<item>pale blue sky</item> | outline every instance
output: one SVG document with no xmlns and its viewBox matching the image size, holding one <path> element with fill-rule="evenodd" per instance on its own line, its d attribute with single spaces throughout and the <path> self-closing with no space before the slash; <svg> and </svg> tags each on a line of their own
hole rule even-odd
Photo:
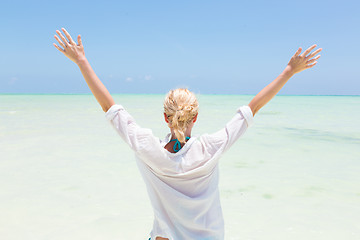
<svg viewBox="0 0 360 240">
<path fill-rule="evenodd" d="M 0 93 L 91 93 L 77 66 L 63 55 L 53 46 L 55 30 L 65 27 L 74 39 L 81 33 L 87 58 L 97 74 L 111 93 L 164 93 L 174 87 L 187 87 L 198 93 L 233 94 L 256 94 L 279 75 L 299 46 L 305 49 L 314 43 L 323 49 L 318 64 L 313 68 L 294 76 L 278 94 L 297 94 L 360 95 L 360 13 L 360 5 L 358 1 L 193 1 L 133 1 L 2 1 L 0 11 L 1 39 L 0 70 Z"/>
</svg>

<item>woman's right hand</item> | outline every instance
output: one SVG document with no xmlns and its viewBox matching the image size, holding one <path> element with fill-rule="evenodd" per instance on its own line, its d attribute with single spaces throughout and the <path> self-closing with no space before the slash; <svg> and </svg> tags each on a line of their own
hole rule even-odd
<svg viewBox="0 0 360 240">
<path fill-rule="evenodd" d="M 314 44 L 300 55 L 302 48 L 300 47 L 290 60 L 286 68 L 288 70 L 293 74 L 300 72 L 308 68 L 310 68 L 316 65 L 317 61 L 316 60 L 320 58 L 321 55 L 315 56 L 317 54 L 323 49 L 321 48 L 317 49 L 317 50 L 310 54 L 309 53 L 318 45 Z"/>
<path fill-rule="evenodd" d="M 82 36 L 78 35 L 78 44 L 75 43 L 68 32 L 63 28 L 62 29 L 62 30 L 67 38 L 67 40 L 58 29 L 56 32 L 60 37 L 61 39 L 56 35 L 54 35 L 55 39 L 57 40 L 59 44 L 62 48 L 61 48 L 54 43 L 53 45 L 61 52 L 71 60 L 77 64 L 81 61 L 86 59 L 85 57 L 84 48 L 82 44 L 81 37 Z"/>
</svg>

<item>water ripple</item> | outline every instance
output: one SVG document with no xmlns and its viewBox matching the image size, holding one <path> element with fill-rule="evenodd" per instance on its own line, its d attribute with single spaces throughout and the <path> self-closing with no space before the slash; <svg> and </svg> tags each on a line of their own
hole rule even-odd
<svg viewBox="0 0 360 240">
<path fill-rule="evenodd" d="M 330 141 L 330 142 L 342 140 L 350 143 L 359 144 L 360 142 L 360 137 L 354 136 L 356 137 L 343 134 L 335 133 L 333 132 L 316 129 L 302 128 L 297 128 L 285 127 L 281 129 L 283 129 L 290 133 L 290 134 L 294 134 L 300 137 L 306 138 L 310 137 L 320 139 L 318 140 Z"/>
</svg>

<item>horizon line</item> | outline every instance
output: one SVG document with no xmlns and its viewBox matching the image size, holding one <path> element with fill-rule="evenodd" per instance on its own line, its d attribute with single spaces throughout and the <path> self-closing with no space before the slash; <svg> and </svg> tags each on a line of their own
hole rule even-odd
<svg viewBox="0 0 360 240">
<path fill-rule="evenodd" d="M 0 93 L 0 95 L 94 95 L 91 93 Z M 360 96 L 360 94 L 278 94 L 274 96 Z M 112 93 L 109 95 L 163 95 L 167 93 L 165 93 Z M 255 96 L 257 94 L 236 94 L 216 93 L 196 93 L 194 94 L 207 95 L 253 95 Z"/>
</svg>

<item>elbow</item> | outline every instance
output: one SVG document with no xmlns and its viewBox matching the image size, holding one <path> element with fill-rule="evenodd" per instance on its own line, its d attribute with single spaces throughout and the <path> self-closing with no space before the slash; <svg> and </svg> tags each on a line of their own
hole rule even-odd
<svg viewBox="0 0 360 240">
<path fill-rule="evenodd" d="M 255 108 L 253 112 L 253 116 L 254 118 L 255 114 L 260 110 L 257 108 Z"/>
<path fill-rule="evenodd" d="M 255 115 L 258 111 L 259 110 L 257 106 L 255 106 L 251 103 L 248 104 L 248 105 L 250 108 L 252 112 L 253 116 L 255 116 Z"/>
<path fill-rule="evenodd" d="M 111 97 L 110 95 L 110 97 L 111 99 L 108 101 L 101 102 L 100 104 L 102 108 L 105 113 L 114 105 L 115 105 L 115 103 L 113 99 Z"/>
<path fill-rule="evenodd" d="M 111 107 L 112 106 L 102 106 L 103 111 L 106 113 Z"/>
</svg>

